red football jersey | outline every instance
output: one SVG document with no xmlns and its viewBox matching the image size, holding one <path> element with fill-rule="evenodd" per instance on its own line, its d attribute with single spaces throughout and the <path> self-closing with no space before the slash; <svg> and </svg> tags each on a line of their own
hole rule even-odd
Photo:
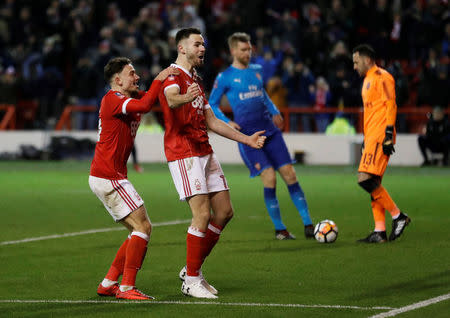
<svg viewBox="0 0 450 318">
<path fill-rule="evenodd" d="M 132 149 L 137 130 L 140 124 L 141 114 L 136 112 L 127 113 L 126 108 L 128 103 L 134 99 L 128 98 L 117 91 L 110 90 L 102 99 L 99 115 L 98 138 L 91 167 L 90 175 L 97 177 L 116 180 L 127 178 L 127 168 L 126 164 Z M 140 92 L 139 98 L 143 96 L 145 92 Z"/>
<path fill-rule="evenodd" d="M 164 143 L 165 153 L 167 161 L 171 161 L 196 156 L 203 156 L 212 153 L 207 132 L 206 121 L 204 114 L 204 110 L 211 108 L 205 96 L 203 89 L 195 76 L 179 65 L 173 64 L 170 66 L 177 67 L 180 71 L 180 75 L 170 76 L 163 82 L 161 90 L 159 94 L 159 99 L 164 115 L 165 128 Z M 166 89 L 170 87 L 177 86 L 180 90 L 179 94 L 185 94 L 189 86 L 194 83 L 199 84 L 202 92 L 195 100 L 173 109 L 169 107 L 165 94 Z"/>
</svg>

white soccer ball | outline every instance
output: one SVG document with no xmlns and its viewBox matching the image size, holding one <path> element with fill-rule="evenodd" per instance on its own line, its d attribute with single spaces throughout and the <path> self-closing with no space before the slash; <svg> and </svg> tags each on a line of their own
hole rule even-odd
<svg viewBox="0 0 450 318">
<path fill-rule="evenodd" d="M 332 221 L 330 220 L 323 220 L 316 225 L 314 231 L 314 235 L 317 241 L 321 243 L 331 243 L 335 241 L 336 241 L 338 234 L 338 228 L 336 224 Z"/>
</svg>

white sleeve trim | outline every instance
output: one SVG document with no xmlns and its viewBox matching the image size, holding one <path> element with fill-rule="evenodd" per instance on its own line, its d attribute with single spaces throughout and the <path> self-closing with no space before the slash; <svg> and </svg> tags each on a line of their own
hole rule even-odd
<svg viewBox="0 0 450 318">
<path fill-rule="evenodd" d="M 210 109 L 211 107 L 209 103 L 205 105 L 204 104 L 204 109 Z"/>
<path fill-rule="evenodd" d="M 179 88 L 180 88 L 178 84 L 174 83 L 175 84 L 172 84 L 168 86 L 167 85 L 164 89 L 164 95 L 166 95 L 166 90 L 170 88 L 175 86 Z"/>
<path fill-rule="evenodd" d="M 132 98 L 129 98 L 123 103 L 122 108 L 122 112 L 123 114 L 127 114 L 126 109 L 126 107 L 130 100 L 131 102 Z"/>
</svg>

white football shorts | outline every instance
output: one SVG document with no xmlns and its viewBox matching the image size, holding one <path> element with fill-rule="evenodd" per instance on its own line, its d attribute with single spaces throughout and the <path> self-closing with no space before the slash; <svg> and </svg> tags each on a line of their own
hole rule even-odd
<svg viewBox="0 0 450 318">
<path fill-rule="evenodd" d="M 179 194 L 180 200 L 184 200 L 194 195 L 211 193 L 223 191 L 229 189 L 225 176 L 219 162 L 214 153 L 212 153 L 207 155 L 199 157 L 191 157 L 168 162 L 169 169 L 171 173 L 175 186 Z"/>
<path fill-rule="evenodd" d="M 102 202 L 112 217 L 117 222 L 124 218 L 144 204 L 144 202 L 128 179 L 114 180 L 100 178 L 93 176 L 89 176 L 89 184 L 91 189 Z"/>
</svg>

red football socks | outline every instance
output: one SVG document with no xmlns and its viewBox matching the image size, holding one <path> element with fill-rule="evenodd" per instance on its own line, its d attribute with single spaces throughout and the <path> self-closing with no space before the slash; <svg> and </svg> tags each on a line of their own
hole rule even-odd
<svg viewBox="0 0 450 318">
<path fill-rule="evenodd" d="M 149 236 L 143 233 L 139 232 L 132 232 L 131 236 L 126 252 L 126 257 L 124 267 L 123 277 L 121 285 L 128 286 L 135 286 L 136 276 L 138 271 L 141 267 L 146 253 Z"/>
<path fill-rule="evenodd" d="M 211 251 L 214 247 L 218 241 L 220 237 L 220 235 L 223 229 L 223 227 L 217 225 L 211 222 L 210 221 L 204 240 L 203 261 L 211 252 Z"/>
<path fill-rule="evenodd" d="M 105 278 L 112 281 L 118 281 L 119 276 L 123 274 L 124 267 L 127 247 L 130 240 L 128 237 L 122 244 L 119 249 Z"/>
<path fill-rule="evenodd" d="M 201 267 L 203 262 L 203 246 L 206 233 L 192 227 L 189 227 L 186 240 L 187 254 L 186 260 L 187 270 L 187 276 L 198 276 Z"/>
</svg>

